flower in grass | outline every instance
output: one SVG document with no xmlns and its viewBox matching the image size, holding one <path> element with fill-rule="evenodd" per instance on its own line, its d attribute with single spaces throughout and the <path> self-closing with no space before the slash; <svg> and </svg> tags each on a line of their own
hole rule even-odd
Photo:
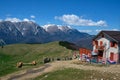
<svg viewBox="0 0 120 80">
<path fill-rule="evenodd" d="M 45 77 L 48 77 L 48 75 L 45 75 Z"/>
<path fill-rule="evenodd" d="M 116 77 L 112 78 L 115 80 L 116 80 Z"/>
<path fill-rule="evenodd" d="M 104 80 L 102 77 L 101 80 Z"/>
</svg>

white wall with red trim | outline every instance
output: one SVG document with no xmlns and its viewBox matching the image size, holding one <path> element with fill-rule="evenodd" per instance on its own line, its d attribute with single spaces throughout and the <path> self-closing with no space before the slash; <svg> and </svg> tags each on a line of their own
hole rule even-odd
<svg viewBox="0 0 120 80">
<path fill-rule="evenodd" d="M 97 45 L 94 41 L 93 44 L 93 52 L 96 52 L 97 48 L 97 46 L 104 46 L 103 59 L 103 60 L 110 59 L 108 60 L 112 59 L 114 59 L 112 60 L 118 62 L 119 57 L 118 52 L 119 54 L 119 47 L 117 43 L 114 43 L 114 46 L 112 42 L 104 37 L 101 37 L 103 38 L 99 38 L 97 41 L 96 39 L 97 43 Z M 113 46 L 112 47 L 112 45 L 113 45 Z M 112 54 L 112 55 L 111 56 L 111 54 Z"/>
</svg>

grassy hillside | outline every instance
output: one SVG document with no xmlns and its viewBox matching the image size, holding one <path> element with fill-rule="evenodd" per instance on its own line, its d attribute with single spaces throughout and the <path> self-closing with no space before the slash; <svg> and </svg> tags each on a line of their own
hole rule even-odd
<svg viewBox="0 0 120 80">
<path fill-rule="evenodd" d="M 42 61 L 43 63 L 43 58 L 46 57 L 58 57 L 71 56 L 72 54 L 71 55 L 71 50 L 67 49 L 64 47 L 59 45 L 59 42 L 50 42 L 52 43 L 40 44 L 18 44 L 8 45 L 3 48 L 0 47 L 0 76 L 7 75 L 5 74 L 11 73 L 16 71 L 21 70 L 21 68 L 17 68 L 16 65 L 16 63 L 21 61 L 24 62 L 32 62 L 33 60 L 37 61 L 38 64 L 37 65 L 43 64 Z M 34 67 L 32 66 L 26 66 L 22 67 L 22 69 Z"/>
</svg>

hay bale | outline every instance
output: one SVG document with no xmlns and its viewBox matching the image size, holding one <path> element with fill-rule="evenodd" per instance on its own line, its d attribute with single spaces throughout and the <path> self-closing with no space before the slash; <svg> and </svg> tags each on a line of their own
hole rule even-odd
<svg viewBox="0 0 120 80">
<path fill-rule="evenodd" d="M 45 58 L 44 61 L 44 63 L 46 63 L 50 62 L 50 58 Z"/>
<path fill-rule="evenodd" d="M 35 65 L 38 63 L 36 61 L 32 61 L 32 64 Z"/>
<path fill-rule="evenodd" d="M 60 61 L 62 59 L 58 58 L 57 57 L 57 61 Z"/>
<path fill-rule="evenodd" d="M 72 57 L 70 57 L 69 60 L 72 60 Z"/>
<path fill-rule="evenodd" d="M 24 65 L 23 64 L 22 62 L 18 62 L 17 65 L 18 68 L 20 68 Z"/>
<path fill-rule="evenodd" d="M 51 61 L 54 61 L 54 58 L 52 58 Z"/>
</svg>

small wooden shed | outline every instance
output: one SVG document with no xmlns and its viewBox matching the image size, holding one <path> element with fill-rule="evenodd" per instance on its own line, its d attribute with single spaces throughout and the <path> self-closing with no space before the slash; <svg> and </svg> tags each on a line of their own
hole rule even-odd
<svg viewBox="0 0 120 80">
<path fill-rule="evenodd" d="M 91 58 L 91 50 L 86 48 L 80 48 L 79 51 L 81 61 L 82 60 L 86 60 L 87 58 Z"/>
</svg>

